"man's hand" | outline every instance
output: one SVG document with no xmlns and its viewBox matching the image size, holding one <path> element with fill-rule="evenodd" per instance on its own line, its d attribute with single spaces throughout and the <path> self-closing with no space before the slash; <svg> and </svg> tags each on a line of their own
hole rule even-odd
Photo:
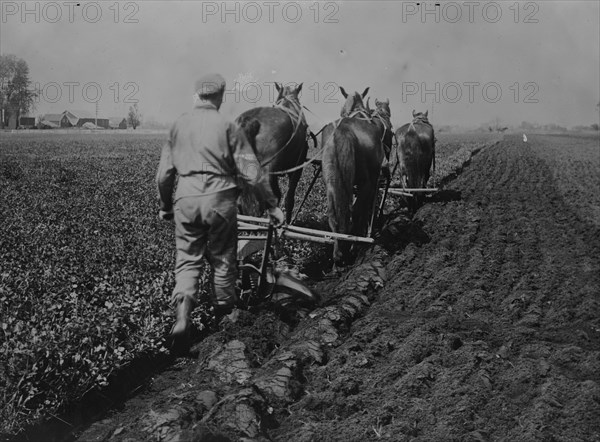
<svg viewBox="0 0 600 442">
<path fill-rule="evenodd" d="M 280 227 L 284 222 L 284 215 L 282 211 L 279 207 L 275 207 L 268 210 L 268 214 L 270 218 L 272 224 L 276 227 Z"/>
<path fill-rule="evenodd" d="M 173 219 L 174 215 L 173 211 L 166 211 L 160 210 L 159 213 L 159 219 L 163 220 L 170 221 Z"/>
</svg>

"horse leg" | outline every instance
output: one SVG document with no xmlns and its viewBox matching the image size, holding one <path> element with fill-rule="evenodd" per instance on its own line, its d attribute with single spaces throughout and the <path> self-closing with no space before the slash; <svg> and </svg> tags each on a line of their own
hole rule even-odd
<svg viewBox="0 0 600 442">
<path fill-rule="evenodd" d="M 380 196 L 379 177 L 375 181 L 374 191 L 372 195 L 372 206 L 370 209 L 370 214 L 368 220 L 367 231 L 366 236 L 371 238 L 373 228 L 379 215 L 379 211 L 378 198 Z M 385 194 L 382 197 L 382 208 L 383 210 L 383 205 Z M 386 188 L 384 192 L 387 192 L 387 185 Z"/>
<path fill-rule="evenodd" d="M 295 192 L 302 173 L 302 169 L 300 169 L 288 174 L 289 182 L 288 188 L 285 199 L 284 205 L 286 212 L 286 221 L 288 224 L 291 222 L 293 213 Z"/>
<path fill-rule="evenodd" d="M 379 191 L 378 182 L 378 174 L 376 174 L 370 178 L 372 179 L 367 179 L 358 190 L 357 198 L 353 207 L 353 234 L 357 236 L 371 236 L 370 228 L 377 209 L 377 195 Z M 358 249 L 359 245 L 355 245 L 353 249 Z"/>
<path fill-rule="evenodd" d="M 279 205 L 282 196 L 278 181 L 278 176 L 274 174 L 270 174 L 269 179 L 270 185 L 273 192 L 273 193 L 277 199 Z M 262 202 L 261 205 L 261 212 L 265 212 L 263 211 L 266 210 L 266 206 Z"/>
<path fill-rule="evenodd" d="M 330 189 L 326 189 L 328 202 L 327 207 L 327 213 L 328 223 L 331 231 L 338 234 L 339 230 L 336 212 L 336 202 L 334 194 Z M 333 250 L 333 257 L 334 265 L 341 260 L 341 250 L 340 252 L 338 241 L 334 239 Z"/>
<path fill-rule="evenodd" d="M 370 206 L 366 200 L 365 187 L 368 183 L 364 183 L 358 187 L 356 198 L 352 207 L 352 225 L 351 234 L 355 236 L 364 236 L 366 229 L 366 221 L 369 217 L 367 206 Z M 354 256 L 357 248 L 354 243 L 351 247 L 352 256 Z"/>
</svg>

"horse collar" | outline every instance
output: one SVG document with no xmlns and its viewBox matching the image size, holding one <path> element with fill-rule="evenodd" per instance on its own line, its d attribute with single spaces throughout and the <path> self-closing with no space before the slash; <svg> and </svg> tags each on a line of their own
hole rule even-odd
<svg viewBox="0 0 600 442">
<path fill-rule="evenodd" d="M 302 111 L 302 108 L 299 102 L 291 99 L 284 95 L 281 100 L 286 100 L 294 106 L 294 109 L 285 106 L 280 102 L 274 104 L 273 107 L 277 108 L 283 111 L 288 115 L 292 122 L 294 129 L 295 133 L 297 128 L 300 124 L 306 125 L 305 117 Z"/>
<path fill-rule="evenodd" d="M 371 121 L 373 120 L 366 110 L 361 109 L 357 109 L 350 113 L 346 118 L 363 117 L 362 119 L 365 119 Z"/>
</svg>

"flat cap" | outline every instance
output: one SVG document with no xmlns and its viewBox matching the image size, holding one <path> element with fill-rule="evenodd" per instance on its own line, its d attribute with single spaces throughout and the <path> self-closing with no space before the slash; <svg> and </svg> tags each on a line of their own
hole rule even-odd
<svg viewBox="0 0 600 442">
<path fill-rule="evenodd" d="M 204 76 L 196 82 L 196 93 L 201 96 L 215 94 L 224 91 L 226 84 L 225 79 L 219 74 L 215 73 L 211 73 Z"/>
</svg>

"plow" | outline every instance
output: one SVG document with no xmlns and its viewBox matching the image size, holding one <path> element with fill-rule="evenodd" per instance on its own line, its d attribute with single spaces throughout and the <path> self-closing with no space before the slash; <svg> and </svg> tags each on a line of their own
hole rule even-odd
<svg viewBox="0 0 600 442">
<path fill-rule="evenodd" d="M 274 244 L 281 238 L 325 244 L 333 244 L 335 240 L 339 240 L 367 244 L 372 244 L 375 239 L 306 228 L 290 225 L 285 225 L 280 228 L 275 228 L 268 218 L 263 218 L 238 215 L 238 247 L 237 252 L 239 276 L 240 300 L 243 307 L 248 308 L 264 301 L 270 302 L 281 309 L 313 307 L 319 302 L 318 296 L 305 286 L 298 274 L 289 270 L 277 268 L 277 262 L 274 251 Z M 251 257 L 262 250 L 262 257 L 259 265 L 249 262 Z"/>
</svg>

